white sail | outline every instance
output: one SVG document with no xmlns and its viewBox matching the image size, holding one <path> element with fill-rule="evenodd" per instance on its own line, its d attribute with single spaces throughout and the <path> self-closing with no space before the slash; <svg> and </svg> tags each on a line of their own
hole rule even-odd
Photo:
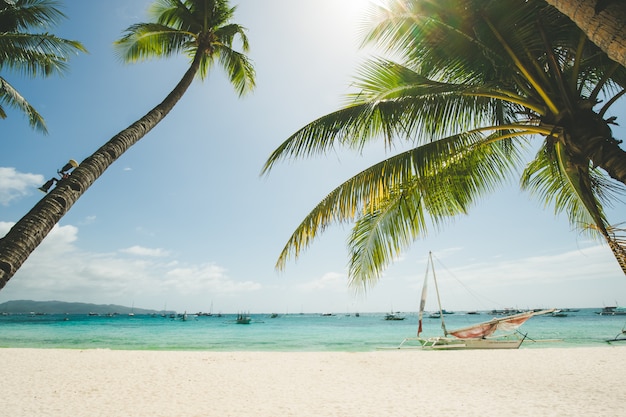
<svg viewBox="0 0 626 417">
<path fill-rule="evenodd" d="M 429 266 L 432 265 L 432 256 L 433 255 L 429 254 L 429 258 L 422 289 L 420 304 L 418 316 L 418 327 L 417 336 L 419 337 L 422 331 L 423 315 L 426 303 L 428 282 Z"/>
<path fill-rule="evenodd" d="M 397 348 L 401 348 L 412 340 L 417 340 L 420 344 L 422 349 L 440 349 L 444 350 L 457 349 L 518 349 L 526 336 L 520 337 L 514 331 L 525 322 L 533 316 L 552 312 L 555 309 L 536 311 L 532 311 L 494 319 L 456 330 L 448 331 L 445 324 L 442 306 L 432 256 L 430 252 L 421 295 L 418 317 L 418 323 L 417 338 L 407 338 Z M 432 271 L 441 321 L 441 325 L 444 336 L 434 337 L 426 339 L 421 338 L 423 314 L 426 302 L 429 272 Z"/>
</svg>

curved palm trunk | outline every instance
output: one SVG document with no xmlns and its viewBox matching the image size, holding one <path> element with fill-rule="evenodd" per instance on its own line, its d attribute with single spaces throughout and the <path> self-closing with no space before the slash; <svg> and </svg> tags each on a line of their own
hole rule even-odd
<svg viewBox="0 0 626 417">
<path fill-rule="evenodd" d="M 609 236 L 606 240 L 620 267 L 626 276 L 626 239 L 621 238 L 612 236 Z"/>
<path fill-rule="evenodd" d="M 550 4 L 566 15 L 580 27 L 590 40 L 603 50 L 610 58 L 626 67 L 626 3 L 622 0 L 545 0 Z"/>
<path fill-rule="evenodd" d="M 564 135 L 564 142 L 572 156 L 570 169 L 574 172 L 571 178 L 579 178 L 578 188 L 581 192 L 581 198 L 593 219 L 598 230 L 602 235 L 615 257 L 622 271 L 626 276 L 626 241 L 619 235 L 624 231 L 606 225 L 593 192 L 591 182 L 588 171 L 590 163 L 605 170 L 610 177 L 626 185 L 626 151 L 620 148 L 620 142 L 612 137 L 612 133 L 606 121 L 601 119 L 592 111 L 587 110 L 578 113 L 570 118 L 566 118 L 562 121 L 567 127 L 567 131 L 572 133 Z"/>
<path fill-rule="evenodd" d="M 619 147 L 619 142 L 613 139 L 598 138 L 594 141 L 592 140 L 585 148 L 587 149 L 581 153 L 584 155 L 588 155 L 593 164 L 605 170 L 609 176 L 625 185 L 626 185 L 626 151 Z"/>
<path fill-rule="evenodd" d="M 2 289 L 23 263 L 48 234 L 53 227 L 69 210 L 72 206 L 104 171 L 127 150 L 142 138 L 168 114 L 190 86 L 198 70 L 202 53 L 200 47 L 190 67 L 176 86 L 162 102 L 151 110 L 144 116 L 116 135 L 94 153 L 83 161 L 74 170 L 68 178 L 60 180 L 54 189 L 41 200 L 21 219 L 10 230 L 0 241 L 0 289 Z"/>
<path fill-rule="evenodd" d="M 587 166 L 589 160 L 596 166 L 601 168 L 612 178 L 626 185 L 626 151 L 620 147 L 621 141 L 615 139 L 607 122 L 599 117 L 594 111 L 584 110 L 578 112 L 572 116 L 561 121 L 562 125 L 566 126 L 568 132 L 573 132 L 566 139 L 566 145 L 582 166 Z"/>
</svg>

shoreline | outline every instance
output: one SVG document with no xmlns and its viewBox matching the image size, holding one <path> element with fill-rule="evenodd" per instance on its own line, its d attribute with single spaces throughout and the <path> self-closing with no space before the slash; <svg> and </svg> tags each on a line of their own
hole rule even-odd
<svg viewBox="0 0 626 417">
<path fill-rule="evenodd" d="M 623 412 L 626 395 L 619 378 L 621 370 L 626 368 L 626 346 L 553 348 L 509 350 L 427 352 L 416 350 L 392 350 L 368 352 L 287 352 L 137 351 L 132 350 L 0 348 L 0 377 L 4 384 L 3 412 L 14 417 L 39 415 L 52 416 L 254 416 L 397 416 L 418 415 L 492 416 L 618 415 Z"/>
</svg>

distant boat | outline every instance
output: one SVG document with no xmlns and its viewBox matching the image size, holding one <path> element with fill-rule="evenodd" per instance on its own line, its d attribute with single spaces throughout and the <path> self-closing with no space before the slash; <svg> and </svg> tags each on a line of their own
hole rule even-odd
<svg viewBox="0 0 626 417">
<path fill-rule="evenodd" d="M 448 315 L 454 314 L 456 313 L 443 309 L 442 310 L 434 312 L 430 314 L 429 313 L 429 318 L 437 318 L 437 319 L 441 318 L 441 314 Z M 478 314 L 476 313 L 471 313 L 471 312 L 467 314 Z"/>
<path fill-rule="evenodd" d="M 602 315 L 608 315 L 612 316 L 619 315 L 626 315 L 626 308 L 622 307 L 614 306 L 608 306 L 603 308 L 600 312 L 596 312 L 597 314 Z"/>
<path fill-rule="evenodd" d="M 517 328 L 535 315 L 550 313 L 555 310 L 533 311 L 525 312 L 500 318 L 493 318 L 489 321 L 450 331 L 446 329 L 432 257 L 430 252 L 421 296 L 418 323 L 417 338 L 405 338 L 397 348 L 401 348 L 405 343 L 413 340 L 418 342 L 422 349 L 433 350 L 468 349 L 517 349 L 522 343 L 526 336 L 520 337 Z M 432 274 L 440 311 L 441 325 L 444 335 L 425 339 L 420 337 L 422 330 L 422 321 L 426 299 L 429 270 Z M 496 335 L 498 331 L 504 332 L 504 334 Z"/>
<path fill-rule="evenodd" d="M 198 311 L 197 316 L 204 316 L 209 317 L 213 315 L 212 313 L 213 307 L 213 302 L 211 302 L 210 308 L 209 312 L 199 312 Z"/>
<path fill-rule="evenodd" d="M 554 310 L 551 315 L 553 316 L 551 317 L 567 317 L 568 315 L 568 313 L 563 310 Z"/>
<path fill-rule="evenodd" d="M 182 321 L 189 321 L 196 320 L 198 316 L 195 314 L 190 314 L 185 311 L 184 313 L 175 315 L 174 316 L 175 319 L 178 319 Z"/>
<path fill-rule="evenodd" d="M 406 318 L 403 316 L 398 312 L 395 313 L 393 312 L 386 314 L 384 319 L 386 320 L 393 321 L 398 321 L 403 320 Z"/>
<path fill-rule="evenodd" d="M 276 313 L 271 313 L 270 318 L 277 318 L 278 316 L 278 314 Z"/>
<path fill-rule="evenodd" d="M 236 322 L 238 324 L 250 324 L 251 320 L 251 317 L 247 314 L 243 313 L 239 313 L 237 317 Z"/>
</svg>

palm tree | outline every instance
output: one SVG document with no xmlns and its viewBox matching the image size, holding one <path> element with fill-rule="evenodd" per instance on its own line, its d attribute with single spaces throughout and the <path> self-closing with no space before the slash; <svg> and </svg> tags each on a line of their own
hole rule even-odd
<svg viewBox="0 0 626 417">
<path fill-rule="evenodd" d="M 51 0 L 0 0 L 0 70 L 6 69 L 24 74 L 31 77 L 42 76 L 46 77 L 56 73 L 63 73 L 67 68 L 67 63 L 71 55 L 80 52 L 86 52 L 85 48 L 78 42 L 59 38 L 49 33 L 31 33 L 56 25 L 65 16 L 58 8 L 58 2 Z M 47 134 L 46 124 L 43 118 L 36 110 L 5 78 L 0 77 L 0 118 L 5 119 L 7 115 L 3 105 L 21 110 L 27 116 L 31 127 Z"/>
<path fill-rule="evenodd" d="M 155 22 L 135 24 L 129 27 L 123 37 L 116 42 L 120 56 L 128 62 L 134 62 L 152 57 L 167 57 L 182 51 L 191 58 L 191 65 L 179 82 L 163 101 L 138 120 L 116 135 L 94 153 L 79 164 L 67 178 L 60 179 L 55 187 L 0 240 L 0 288 L 2 288 L 54 226 L 79 198 L 108 167 L 128 149 L 142 138 L 164 118 L 187 90 L 196 75 L 204 79 L 213 65 L 218 64 L 227 72 L 231 82 L 240 96 L 254 89 L 254 68 L 245 54 L 249 46 L 245 28 L 230 22 L 237 8 L 230 7 L 227 0 L 155 0 L 150 10 Z M 232 48 L 235 39 L 240 39 L 243 53 Z"/>
<path fill-rule="evenodd" d="M 362 171 L 333 190 L 308 214 L 291 236 L 278 259 L 277 269 L 283 269 L 288 258 L 299 256 L 326 227 L 335 222 L 355 221 L 348 243 L 350 251 L 349 268 L 350 283 L 360 290 L 377 281 L 385 267 L 416 239 L 458 215 L 466 214 L 474 203 L 521 172 L 521 184 L 559 212 L 566 212 L 573 225 L 605 239 L 626 274 L 626 242 L 620 230 L 608 223 L 602 205 L 613 203 L 626 184 L 626 154 L 612 134 L 606 112 L 625 92 L 626 69 L 608 59 L 566 16 L 539 0 L 390 0 L 373 15 L 373 25 L 363 44 L 375 44 L 401 62 L 375 57 L 364 64 L 355 82 L 357 90 L 346 107 L 315 120 L 294 133 L 271 154 L 262 171 L 267 174 L 278 160 L 321 154 L 338 145 L 359 150 L 372 140 L 384 140 L 388 149 L 400 142 L 408 149 Z M 523 160 L 532 140 L 540 139 L 540 149 L 530 163 Z M 599 109 L 600 97 L 608 99 Z"/>
<path fill-rule="evenodd" d="M 626 23 L 626 2 L 619 0 L 545 0 L 550 4 L 554 6 L 560 11 L 571 18 L 586 34 L 590 40 L 600 47 L 609 57 L 626 67 L 626 34 L 624 30 Z"/>
</svg>

